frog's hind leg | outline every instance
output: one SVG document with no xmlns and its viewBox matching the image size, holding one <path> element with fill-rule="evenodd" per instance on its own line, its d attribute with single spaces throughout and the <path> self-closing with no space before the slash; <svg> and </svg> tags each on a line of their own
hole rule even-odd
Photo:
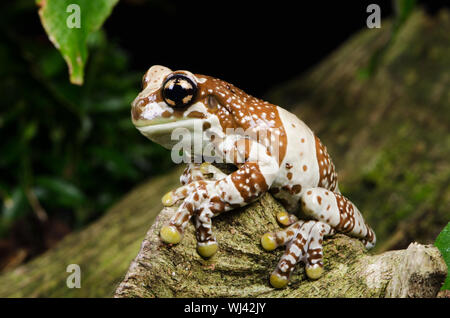
<svg viewBox="0 0 450 318">
<path fill-rule="evenodd" d="M 311 279 L 316 279 L 320 277 L 323 271 L 322 248 L 323 237 L 334 234 L 334 230 L 328 225 L 322 222 L 314 221 L 299 221 L 287 229 L 271 235 L 275 238 L 275 244 L 269 247 L 278 246 L 285 244 L 287 246 L 284 254 L 280 260 L 276 268 L 272 273 L 270 277 L 270 282 L 273 287 L 278 288 L 282 288 L 286 286 L 294 269 L 295 265 L 301 261 L 305 263 L 307 276 Z M 261 240 L 264 248 L 268 250 L 267 243 L 263 242 L 266 238 L 263 236 Z"/>
<path fill-rule="evenodd" d="M 355 205 L 350 201 L 339 193 L 334 192 L 323 188 L 318 187 L 306 190 L 301 197 L 303 212 L 308 216 L 328 224 L 335 229 L 335 230 L 361 239 L 366 248 L 372 248 L 376 242 L 376 238 L 373 231 L 364 220 L 362 215 Z"/>
</svg>

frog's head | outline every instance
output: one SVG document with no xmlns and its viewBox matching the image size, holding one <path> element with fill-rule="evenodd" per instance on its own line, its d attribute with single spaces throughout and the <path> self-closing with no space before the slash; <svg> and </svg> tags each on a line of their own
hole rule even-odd
<svg viewBox="0 0 450 318">
<path fill-rule="evenodd" d="M 198 133 L 198 126 L 201 132 L 206 129 L 211 130 L 216 134 L 223 131 L 223 123 L 230 114 L 225 108 L 221 107 L 215 97 L 215 90 L 211 89 L 215 84 L 215 79 L 201 75 L 195 75 L 188 71 L 172 71 L 167 67 L 156 65 L 150 68 L 143 77 L 142 83 L 143 89 L 133 102 L 131 111 L 133 123 L 142 134 L 153 141 L 169 149 L 178 141 L 172 140 L 171 135 L 176 128 L 185 128 L 193 134 Z M 203 137 L 194 135 L 193 138 L 201 138 Z"/>
</svg>

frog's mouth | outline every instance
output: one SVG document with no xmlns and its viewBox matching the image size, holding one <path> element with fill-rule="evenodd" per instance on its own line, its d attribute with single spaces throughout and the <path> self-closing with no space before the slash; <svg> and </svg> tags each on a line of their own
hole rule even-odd
<svg viewBox="0 0 450 318">
<path fill-rule="evenodd" d="M 178 119 L 176 118 L 157 118 L 149 120 L 141 120 L 143 119 L 135 120 L 133 117 L 132 121 L 134 125 L 137 129 L 144 127 L 154 126 L 158 126 L 167 124 L 172 123 L 178 121 Z"/>
<path fill-rule="evenodd" d="M 162 120 L 160 119 L 137 123 L 135 123 L 136 128 L 146 137 L 168 149 L 172 149 L 176 144 L 183 144 L 184 147 L 197 141 L 202 141 L 203 135 L 203 119 L 195 118 L 189 119 L 172 119 Z"/>
</svg>

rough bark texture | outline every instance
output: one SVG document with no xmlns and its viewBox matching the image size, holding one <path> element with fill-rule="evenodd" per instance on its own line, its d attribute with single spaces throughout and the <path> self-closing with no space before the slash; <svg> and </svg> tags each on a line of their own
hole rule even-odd
<svg viewBox="0 0 450 318">
<path fill-rule="evenodd" d="M 291 109 L 317 133 L 327 147 L 337 167 L 341 189 L 360 209 L 377 234 L 378 242 L 375 253 L 408 247 L 410 242 L 431 243 L 450 218 L 450 135 L 448 131 L 450 120 L 450 32 L 450 14 L 445 10 L 432 18 L 417 10 L 407 21 L 392 44 L 381 58 L 376 73 L 368 78 L 359 76 L 376 50 L 386 44 L 390 35 L 391 23 L 382 21 L 382 28 L 361 31 L 310 72 L 273 90 L 265 99 Z M 304 279 L 303 270 L 299 265 L 288 290 L 278 291 L 271 290 L 266 279 L 282 252 L 269 253 L 262 251 L 258 244 L 260 234 L 275 227 L 272 215 L 262 218 L 263 206 L 255 204 L 256 213 L 233 212 L 213 220 L 221 245 L 220 253 L 209 261 L 202 260 L 196 253 L 193 239 L 189 233 L 180 245 L 169 249 L 159 248 L 153 231 L 160 223 L 154 225 L 143 244 L 142 264 L 154 264 L 148 270 L 155 274 L 146 276 L 141 263 L 137 263 L 118 290 L 118 296 L 186 295 L 196 278 L 198 284 L 189 296 L 215 295 L 332 296 L 370 296 L 417 295 L 414 290 L 423 291 L 440 279 L 440 274 L 410 274 L 402 269 L 421 267 L 429 257 L 440 272 L 435 248 L 414 247 L 410 250 L 389 252 L 376 256 L 365 255 L 357 241 L 341 236 L 325 241 L 325 277 L 313 283 Z M 131 261 L 135 258 L 146 232 L 161 209 L 160 197 L 178 183 L 179 170 L 167 176 L 153 179 L 130 193 L 93 225 L 84 230 L 70 235 L 54 249 L 32 261 L 0 276 L 0 296 L 21 297 L 110 297 L 123 278 Z M 66 266 L 73 263 L 80 264 L 82 272 L 82 288 L 69 290 L 66 285 Z M 268 196 L 260 203 L 279 208 Z M 148 249 L 162 257 L 156 263 Z M 167 282 L 169 287 L 153 283 L 155 279 Z M 253 228 L 258 217 L 263 223 Z M 168 216 L 165 211 L 157 222 Z M 434 295 L 434 289 L 422 295 Z M 234 254 L 228 261 L 224 256 Z M 137 277 L 143 278 L 140 286 Z M 234 286 L 226 291 L 224 286 Z M 227 219 L 230 225 L 224 228 Z"/>
<path fill-rule="evenodd" d="M 324 252 L 325 275 L 317 281 L 311 281 L 305 278 L 304 270 L 299 264 L 287 289 L 277 290 L 271 287 L 268 281 L 269 275 L 276 265 L 284 250 L 280 248 L 275 252 L 265 252 L 259 244 L 259 237 L 268 231 L 280 230 L 275 217 L 277 211 L 284 209 L 268 193 L 259 201 L 245 208 L 224 214 L 214 219 L 214 228 L 220 247 L 219 252 L 207 261 L 203 259 L 196 253 L 196 241 L 193 224 L 188 226 L 183 240 L 180 244 L 170 247 L 160 241 L 159 230 L 175 212 L 175 208 L 165 208 L 159 215 L 147 235 L 137 256 L 116 292 L 116 297 L 406 297 L 435 297 L 444 281 L 447 271 L 445 263 L 435 247 L 421 245 L 414 243 L 406 250 L 386 252 L 380 255 L 372 256 L 366 253 L 364 247 L 358 240 L 339 235 L 332 239 L 325 241 Z"/>
</svg>

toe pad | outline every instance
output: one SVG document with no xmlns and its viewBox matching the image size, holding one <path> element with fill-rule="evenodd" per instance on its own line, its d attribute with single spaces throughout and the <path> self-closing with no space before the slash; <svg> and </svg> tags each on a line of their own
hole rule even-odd
<svg viewBox="0 0 450 318">
<path fill-rule="evenodd" d="M 287 212 L 283 211 L 284 212 L 279 212 L 277 215 L 277 219 L 279 223 L 285 226 L 286 226 L 290 225 L 291 221 L 290 223 L 289 214 Z"/>
<path fill-rule="evenodd" d="M 181 240 L 181 234 L 174 226 L 166 225 L 161 228 L 160 232 L 160 236 L 162 240 L 166 243 L 171 244 L 176 244 L 180 242 Z"/>
<path fill-rule="evenodd" d="M 175 203 L 174 200 L 173 196 L 172 191 L 170 191 L 164 195 L 161 200 L 164 206 L 171 206 Z"/>
<path fill-rule="evenodd" d="M 264 249 L 268 251 L 271 251 L 277 248 L 276 238 L 275 238 L 274 234 L 270 233 L 265 233 L 261 238 L 261 244 Z"/>
<path fill-rule="evenodd" d="M 323 267 L 317 266 L 313 266 L 315 267 L 306 267 L 306 274 L 308 277 L 309 278 L 315 280 L 321 277 L 322 274 L 324 270 L 323 271 Z"/>
<path fill-rule="evenodd" d="M 198 253 L 203 257 L 208 258 L 212 256 L 217 252 L 218 248 L 218 244 L 214 242 L 214 243 L 203 245 L 198 245 L 197 248 Z"/>
<path fill-rule="evenodd" d="M 275 273 L 272 273 L 270 277 L 270 281 L 271 285 L 275 288 L 284 288 L 288 283 L 288 279 L 281 276 Z"/>
</svg>

